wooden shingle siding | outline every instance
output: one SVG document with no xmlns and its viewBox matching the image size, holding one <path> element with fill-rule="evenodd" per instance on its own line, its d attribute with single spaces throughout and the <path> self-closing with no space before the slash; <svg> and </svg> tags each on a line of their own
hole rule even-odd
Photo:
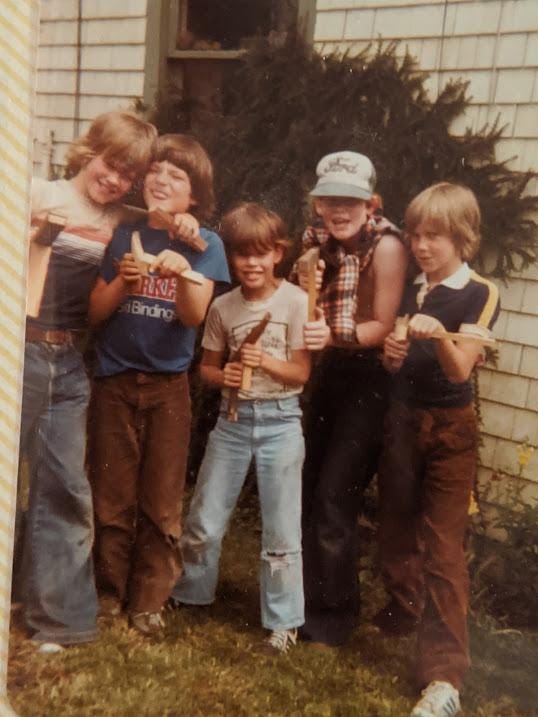
<svg viewBox="0 0 538 717">
<path fill-rule="evenodd" d="M 467 127 L 477 130 L 499 117 L 500 125 L 505 125 L 497 152 L 499 159 L 508 159 L 515 170 L 538 169 L 538 2 L 534 0 L 428 0 L 318 0 L 315 33 L 315 46 L 321 53 L 342 52 L 358 53 L 381 37 L 384 41 L 398 40 L 401 55 L 406 51 L 415 56 L 421 69 L 430 74 L 426 84 L 433 97 L 451 78 L 460 77 L 469 82 L 471 105 L 465 116 L 458 118 L 451 128 L 455 134 L 462 134 Z M 526 468 L 518 465 L 518 445 L 527 442 L 538 447 L 538 266 L 514 275 L 507 284 L 499 282 L 502 310 L 495 332 L 500 341 L 496 367 L 489 366 L 480 371 L 483 423 L 480 481 L 488 482 L 494 472 L 521 476 L 523 489 L 528 498 L 538 498 L 538 448 Z M 538 192 L 538 181 L 530 185 L 530 191 Z"/>
</svg>

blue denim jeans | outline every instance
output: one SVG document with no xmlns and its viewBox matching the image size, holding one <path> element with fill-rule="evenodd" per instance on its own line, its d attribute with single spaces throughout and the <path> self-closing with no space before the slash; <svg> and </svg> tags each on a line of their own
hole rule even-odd
<svg viewBox="0 0 538 717">
<path fill-rule="evenodd" d="M 97 596 L 95 588 L 92 555 L 93 533 L 93 512 L 90 486 L 85 471 L 86 422 L 89 397 L 89 384 L 81 354 L 73 346 L 33 342 L 26 342 L 21 427 L 21 454 L 25 455 L 29 464 L 30 484 L 22 563 L 22 596 L 25 622 L 37 641 L 51 641 L 66 644 L 90 641 L 96 637 Z"/>
<path fill-rule="evenodd" d="M 172 597 L 186 604 L 206 605 L 214 601 L 218 575 L 218 567 L 222 540 L 253 457 L 255 461 L 262 520 L 262 542 L 260 576 L 261 608 L 262 625 L 269 630 L 297 628 L 304 622 L 304 601 L 302 577 L 301 532 L 301 471 L 304 458 L 304 442 L 301 425 L 301 412 L 297 396 L 279 400 L 239 401 L 237 422 L 230 422 L 223 413 L 209 437 L 182 539 L 184 574 L 175 586 Z"/>
</svg>

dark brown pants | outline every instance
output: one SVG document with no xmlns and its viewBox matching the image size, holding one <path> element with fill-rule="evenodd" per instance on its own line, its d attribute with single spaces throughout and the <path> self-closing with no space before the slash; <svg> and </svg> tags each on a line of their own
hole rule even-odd
<svg viewBox="0 0 538 717">
<path fill-rule="evenodd" d="M 92 413 L 92 451 L 90 461 L 96 523 L 96 570 L 99 587 L 114 593 L 134 612 L 153 612 L 159 610 L 168 597 L 181 569 L 179 542 L 181 530 L 181 514 L 190 431 L 190 401 L 187 374 L 152 374 L 127 372 L 95 380 Z"/>
<path fill-rule="evenodd" d="M 386 587 L 392 599 L 403 609 L 420 619 L 418 631 L 418 682 L 421 687 L 434 680 L 448 681 L 459 689 L 464 675 L 470 664 L 467 625 L 468 591 L 468 575 L 464 552 L 464 540 L 468 519 L 468 509 L 475 476 L 477 452 L 477 422 L 472 404 L 463 408 L 429 409 L 413 408 L 401 403 L 393 403 L 385 418 L 385 446 L 380 465 L 379 479 L 381 512 L 380 541 L 381 566 Z"/>
</svg>

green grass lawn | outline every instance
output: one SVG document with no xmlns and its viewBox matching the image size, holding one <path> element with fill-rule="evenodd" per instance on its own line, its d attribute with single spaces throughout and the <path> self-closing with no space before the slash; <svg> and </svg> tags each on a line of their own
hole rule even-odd
<svg viewBox="0 0 538 717">
<path fill-rule="evenodd" d="M 7 689 L 13 706 L 21 717 L 98 715 L 104 717 L 218 717 L 267 717 L 407 717 L 416 698 L 412 685 L 414 639 L 384 639 L 370 631 L 367 620 L 384 601 L 383 590 L 369 570 L 369 558 L 362 560 L 364 605 L 363 620 L 348 648 L 321 651 L 301 643 L 286 656 L 268 657 L 258 649 L 264 634 L 259 623 L 257 575 L 259 548 L 259 530 L 252 497 L 245 497 L 224 545 L 219 600 L 210 608 L 184 608 L 166 615 L 166 634 L 161 642 L 146 640 L 127 627 L 125 618 L 100 618 L 101 635 L 98 642 L 50 656 L 40 656 L 18 627 L 12 627 Z M 497 629 L 491 620 L 483 619 L 472 626 L 473 663 L 462 698 L 466 717 L 512 717 L 538 714 L 538 636 Z"/>
</svg>

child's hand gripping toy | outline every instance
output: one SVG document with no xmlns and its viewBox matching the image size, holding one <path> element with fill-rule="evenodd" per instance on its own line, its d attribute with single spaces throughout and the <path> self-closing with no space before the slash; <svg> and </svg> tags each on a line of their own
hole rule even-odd
<svg viewBox="0 0 538 717">
<path fill-rule="evenodd" d="M 174 215 L 160 208 L 155 208 L 148 211 L 148 218 L 154 228 L 167 230 L 171 236 L 178 236 L 178 227 L 174 219 Z M 194 235 L 190 236 L 182 234 L 179 238 L 186 244 L 196 251 L 203 252 L 207 247 L 207 242 L 199 235 Z"/>
<path fill-rule="evenodd" d="M 157 261 L 157 257 L 144 251 L 141 242 L 139 232 L 134 231 L 131 238 L 131 252 L 140 270 L 141 274 L 147 274 L 155 265 Z M 203 275 L 190 269 L 186 269 L 181 272 L 180 277 L 196 285 L 201 285 L 205 282 Z"/>
<path fill-rule="evenodd" d="M 247 344 L 255 344 L 261 337 L 271 318 L 270 312 L 267 312 L 262 319 L 248 334 L 242 343 L 240 348 L 233 357 L 232 360 L 238 360 L 241 347 Z M 230 389 L 227 415 L 228 421 L 237 422 L 237 411 L 238 393 L 239 389 Z M 251 384 L 252 374 L 252 368 L 243 365 L 243 371 L 240 390 L 249 390 Z"/>
<path fill-rule="evenodd" d="M 461 332 L 450 332 L 440 329 L 433 332 L 429 338 L 436 339 L 449 339 L 455 341 L 468 341 L 480 344 L 484 346 L 491 347 L 495 346 L 495 339 L 477 334 Z M 396 318 L 394 332 L 396 341 L 404 341 L 413 337 L 411 321 L 407 313 L 405 316 Z"/>
</svg>

